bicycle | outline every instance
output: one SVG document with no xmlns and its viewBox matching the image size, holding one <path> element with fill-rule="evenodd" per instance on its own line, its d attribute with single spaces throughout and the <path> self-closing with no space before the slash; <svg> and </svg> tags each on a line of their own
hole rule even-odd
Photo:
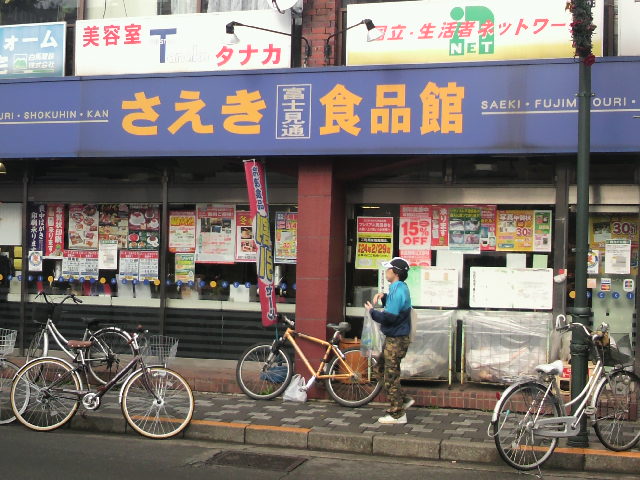
<svg viewBox="0 0 640 480">
<path fill-rule="evenodd" d="M 565 315 L 560 315 L 556 320 L 556 331 L 567 332 L 574 328 L 582 328 L 587 335 L 596 364 L 585 387 L 572 401 L 565 403 L 556 379 L 563 369 L 563 361 L 558 361 L 536 367 L 537 377 L 525 377 L 507 388 L 496 405 L 490 422 L 488 434 L 494 438 L 499 454 L 507 464 L 516 469 L 524 471 L 538 468 L 550 458 L 560 439 L 578 435 L 582 418 L 591 417 L 596 436 L 606 448 L 615 451 L 625 451 L 634 447 L 640 439 L 640 422 L 638 416 L 638 406 L 640 398 L 640 381 L 635 374 L 627 370 L 624 361 L 630 358 L 618 352 L 611 344 L 607 324 L 603 322 L 597 331 L 592 331 L 580 323 L 567 323 Z M 567 415 L 567 408 L 576 406 L 573 415 Z M 614 366 L 610 371 L 605 370 L 605 366 Z"/>
<path fill-rule="evenodd" d="M 84 388 L 82 373 L 88 385 L 90 368 L 86 356 L 93 341 L 68 341 L 67 346 L 75 352 L 74 367 L 64 359 L 53 357 L 45 357 L 32 360 L 18 371 L 11 387 L 11 405 L 15 416 L 24 426 L 37 431 L 50 431 L 61 427 L 71 420 L 81 403 L 85 409 L 93 411 L 100 407 L 103 396 L 123 380 L 123 385 L 118 397 L 122 412 L 128 424 L 137 432 L 149 438 L 162 439 L 174 436 L 186 428 L 192 419 L 195 403 L 192 391 L 188 383 L 180 374 L 163 366 L 147 366 L 138 341 L 142 330 L 141 326 L 130 338 L 135 357 L 108 382 L 93 391 Z M 162 347 L 162 351 L 175 352 L 173 339 L 169 339 Z"/>
<path fill-rule="evenodd" d="M 0 328 L 0 424 L 8 424 L 15 420 L 10 404 L 10 393 L 12 381 L 19 367 L 15 364 L 4 357 L 13 352 L 18 331 Z"/>
<path fill-rule="evenodd" d="M 367 404 L 377 396 L 382 386 L 381 382 L 372 376 L 377 359 L 361 355 L 359 347 L 350 348 L 342 352 L 338 345 L 342 334 L 350 330 L 350 324 L 344 321 L 339 324 L 328 324 L 327 327 L 334 330 L 334 334 L 329 342 L 300 332 L 295 332 L 295 322 L 284 316 L 280 316 L 287 327 L 285 333 L 271 344 L 256 344 L 248 348 L 239 359 L 236 370 L 236 379 L 242 391 L 252 399 L 273 399 L 283 393 L 291 381 L 293 370 L 293 363 L 289 353 L 282 348 L 288 342 L 298 354 L 311 375 L 303 390 L 307 391 L 318 380 L 324 380 L 330 396 L 341 405 L 349 407 L 357 407 Z M 325 348 L 325 355 L 315 371 L 296 342 L 297 338 L 315 343 Z"/>
<path fill-rule="evenodd" d="M 133 355 L 131 344 L 131 337 L 127 331 L 115 326 L 109 326 L 96 330 L 99 326 L 99 319 L 83 318 L 86 327 L 81 341 L 91 341 L 92 345 L 87 354 L 87 360 L 91 376 L 100 384 L 104 385 L 115 377 L 121 365 L 121 355 Z M 28 348 L 26 355 L 27 362 L 36 358 L 45 357 L 49 354 L 50 337 L 54 340 L 62 352 L 72 359 L 76 356 L 67 348 L 68 340 L 60 333 L 55 324 L 62 306 L 68 299 L 77 304 L 84 303 L 73 294 L 67 294 L 58 304 L 51 301 L 45 292 L 40 292 L 35 298 L 42 297 L 45 302 L 44 306 L 47 314 L 47 319 L 44 323 L 37 319 L 37 312 L 34 316 L 33 322 L 41 326 L 40 330 L 36 332 Z"/>
</svg>

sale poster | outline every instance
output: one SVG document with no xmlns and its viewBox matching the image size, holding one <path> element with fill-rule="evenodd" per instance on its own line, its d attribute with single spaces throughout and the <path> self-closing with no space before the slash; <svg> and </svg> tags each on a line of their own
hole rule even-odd
<svg viewBox="0 0 640 480">
<path fill-rule="evenodd" d="M 497 251 L 508 251 L 529 252 L 533 251 L 533 234 L 534 212 L 530 210 L 506 210 L 497 212 Z"/>
<path fill-rule="evenodd" d="M 120 250 L 119 275 L 120 279 L 125 279 L 129 281 L 136 280 L 138 279 L 139 265 L 139 252 L 126 250 Z"/>
<path fill-rule="evenodd" d="M 392 260 L 393 242 L 393 217 L 357 217 L 357 245 L 355 269 L 379 269 L 381 262 Z"/>
<path fill-rule="evenodd" d="M 408 262 L 410 266 L 431 266 L 431 236 L 432 232 L 431 223 L 431 207 L 427 205 L 400 205 L 399 233 L 399 255 Z"/>
<path fill-rule="evenodd" d="M 154 281 L 158 279 L 159 255 L 158 251 L 143 251 L 138 253 L 139 263 L 138 276 L 138 280 L 142 282 L 146 280 L 149 281 Z"/>
<path fill-rule="evenodd" d="M 432 250 L 448 249 L 449 245 L 449 214 L 447 206 L 435 205 L 432 208 Z"/>
<path fill-rule="evenodd" d="M 197 263 L 233 263 L 235 258 L 235 206 L 222 204 L 199 204 L 197 207 L 197 230 L 196 253 L 195 259 Z"/>
<path fill-rule="evenodd" d="M 496 251 L 496 221 L 497 209 L 496 205 L 487 205 L 481 207 L 481 218 L 480 241 L 480 245 L 481 251 Z"/>
<path fill-rule="evenodd" d="M 633 246 L 637 246 L 639 242 L 638 215 L 618 215 L 596 214 L 590 216 L 589 225 L 589 243 L 591 248 L 597 248 L 602 249 L 605 247 L 608 240 L 629 240 Z"/>
<path fill-rule="evenodd" d="M 86 279 L 97 278 L 99 274 L 99 259 L 97 250 L 65 250 L 64 253 L 62 265 L 62 277 L 77 279 L 82 278 Z"/>
<path fill-rule="evenodd" d="M 46 206 L 42 204 L 38 205 L 30 205 L 29 210 L 29 226 L 28 249 L 30 251 L 35 251 L 42 252 L 44 251 L 46 228 Z"/>
<path fill-rule="evenodd" d="M 154 250 L 159 248 L 160 238 L 160 215 L 158 206 L 146 205 L 131 205 L 129 209 L 129 223 L 128 248 L 135 250 Z"/>
<path fill-rule="evenodd" d="M 190 281 L 194 281 L 195 275 L 195 255 L 192 253 L 176 253 L 175 258 L 175 280 L 176 282 L 180 281 L 186 283 Z"/>
<path fill-rule="evenodd" d="M 295 264 L 297 257 L 297 224 L 298 214 L 289 212 L 277 212 L 275 219 L 275 263 L 288 264 Z"/>
<path fill-rule="evenodd" d="M 99 245 L 98 256 L 99 270 L 113 270 L 117 269 L 118 253 L 118 248 L 119 244 L 118 240 L 101 240 Z"/>
<path fill-rule="evenodd" d="M 449 222 L 449 250 L 456 251 L 467 253 L 480 253 L 481 207 L 469 206 L 456 206 L 448 208 Z"/>
<path fill-rule="evenodd" d="M 64 205 L 60 204 L 48 204 L 46 212 L 46 229 L 45 252 L 44 250 L 45 257 L 62 257 L 64 248 L 64 232 L 65 226 L 64 209 Z"/>
<path fill-rule="evenodd" d="M 174 253 L 178 252 L 189 253 L 195 252 L 196 240 L 196 211 L 172 211 L 169 217 L 169 251 Z"/>
<path fill-rule="evenodd" d="M 118 248 L 127 248 L 128 242 L 129 212 L 129 207 L 125 204 L 104 204 L 100 205 L 99 224 L 99 242 L 106 241 L 116 241 Z"/>
<path fill-rule="evenodd" d="M 539 252 L 550 252 L 552 244 L 552 212 L 545 210 L 535 210 L 534 229 L 534 251 Z"/>
<path fill-rule="evenodd" d="M 69 225 L 68 229 L 69 241 L 68 245 L 70 249 L 98 249 L 98 223 L 99 225 L 98 210 L 96 205 L 86 205 L 69 205 Z"/>
<path fill-rule="evenodd" d="M 235 262 L 255 262 L 257 249 L 254 239 L 252 222 L 250 212 L 246 211 L 236 211 L 236 249 Z"/>
</svg>

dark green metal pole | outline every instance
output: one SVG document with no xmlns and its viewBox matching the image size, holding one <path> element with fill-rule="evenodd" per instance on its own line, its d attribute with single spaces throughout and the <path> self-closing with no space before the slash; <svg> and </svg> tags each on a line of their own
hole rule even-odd
<svg viewBox="0 0 640 480">
<path fill-rule="evenodd" d="M 579 322 L 586 325 L 590 323 L 591 311 L 588 303 L 587 292 L 587 264 L 588 246 L 589 204 L 590 125 L 591 89 L 591 67 L 580 61 L 579 65 L 578 126 L 577 185 L 575 280 L 575 291 L 576 295 L 572 314 L 574 322 Z M 586 385 L 588 366 L 589 346 L 585 332 L 581 329 L 574 329 L 570 348 L 572 372 L 571 377 L 571 399 L 576 398 Z M 588 447 L 588 439 L 585 415 L 580 424 L 580 431 L 576 436 L 569 439 L 569 445 L 575 447 Z M 573 413 L 578 405 L 574 404 L 572 409 Z"/>
</svg>

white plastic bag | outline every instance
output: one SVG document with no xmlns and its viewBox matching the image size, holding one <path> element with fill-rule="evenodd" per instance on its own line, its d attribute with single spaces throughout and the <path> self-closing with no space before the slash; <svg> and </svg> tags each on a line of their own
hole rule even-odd
<svg viewBox="0 0 640 480">
<path fill-rule="evenodd" d="M 416 338 L 416 334 L 418 318 L 416 309 L 412 308 L 411 310 L 410 319 L 411 326 L 410 335 L 410 342 L 412 343 L 414 342 Z"/>
<path fill-rule="evenodd" d="M 307 393 L 305 389 L 306 385 L 305 379 L 299 374 L 295 374 L 292 379 L 289 385 L 285 391 L 283 397 L 283 401 L 290 401 L 304 403 L 307 399 Z"/>
<path fill-rule="evenodd" d="M 369 357 L 378 356 L 382 351 L 385 336 L 380 332 L 380 325 L 372 319 L 369 312 L 365 311 L 361 341 L 361 354 Z"/>
</svg>

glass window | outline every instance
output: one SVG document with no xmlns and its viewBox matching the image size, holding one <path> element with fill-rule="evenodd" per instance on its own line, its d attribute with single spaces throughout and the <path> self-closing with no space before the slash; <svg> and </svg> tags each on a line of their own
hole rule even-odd
<svg viewBox="0 0 640 480">
<path fill-rule="evenodd" d="M 271 8 L 271 0 L 203 0 L 203 12 L 223 12 L 230 11 L 253 10 L 259 10 Z"/>
<path fill-rule="evenodd" d="M 74 22 L 77 18 L 77 8 L 78 0 L 2 0 L 0 3 L 0 25 L 7 25 L 37 23 L 60 21 Z"/>
<path fill-rule="evenodd" d="M 87 19 L 98 18 L 108 18 L 129 17 L 180 14 L 197 13 L 197 0 L 137 0 L 133 1 L 119 0 L 86 0 L 86 8 L 85 15 Z"/>
</svg>

